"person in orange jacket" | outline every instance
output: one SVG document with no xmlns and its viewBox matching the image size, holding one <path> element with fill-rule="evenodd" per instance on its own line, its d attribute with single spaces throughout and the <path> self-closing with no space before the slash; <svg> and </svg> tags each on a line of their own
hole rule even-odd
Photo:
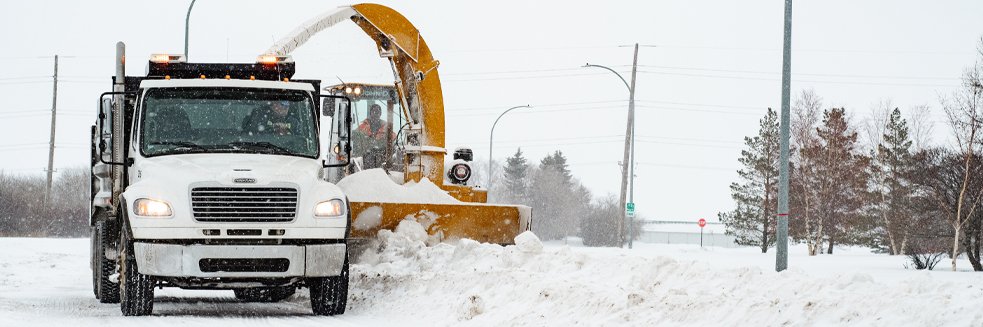
<svg viewBox="0 0 983 327">
<path fill-rule="evenodd" d="M 388 125 L 386 121 L 381 118 L 382 110 L 380 105 L 376 104 L 372 104 L 369 109 L 367 118 L 361 122 L 357 129 L 362 133 L 373 139 L 380 140 L 386 140 L 386 136 L 388 131 Z"/>
</svg>

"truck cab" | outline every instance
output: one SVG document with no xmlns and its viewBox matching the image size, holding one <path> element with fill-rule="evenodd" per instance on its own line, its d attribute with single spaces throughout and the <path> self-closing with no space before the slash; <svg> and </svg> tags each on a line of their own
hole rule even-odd
<svg viewBox="0 0 983 327">
<path fill-rule="evenodd" d="M 118 65 L 113 91 L 100 96 L 99 117 L 93 127 L 92 175 L 93 277 L 94 294 L 103 302 L 120 302 L 123 315 L 151 315 L 155 287 L 230 290 L 242 301 L 275 302 L 291 296 L 297 288 L 310 288 L 313 313 L 325 316 L 344 313 L 348 281 L 347 242 L 351 221 L 348 199 L 338 186 L 325 180 L 325 167 L 349 165 L 350 98 L 319 93 L 320 81 L 291 80 L 295 64 L 287 57 L 259 58 L 256 64 L 190 64 L 180 56 L 153 55 L 146 76 L 124 76 L 121 52 L 118 48 Z M 321 111 L 322 97 L 344 105 Z M 336 135 L 336 151 L 329 150 L 328 135 Z"/>
</svg>

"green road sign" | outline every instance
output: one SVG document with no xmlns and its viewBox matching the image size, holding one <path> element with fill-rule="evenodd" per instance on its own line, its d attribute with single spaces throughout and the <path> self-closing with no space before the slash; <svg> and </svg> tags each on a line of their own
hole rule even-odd
<svg viewBox="0 0 983 327">
<path fill-rule="evenodd" d="M 634 217 L 635 211 L 635 207 L 634 203 L 628 202 L 630 203 L 626 203 L 626 212 L 627 216 L 632 217 Z"/>
</svg>

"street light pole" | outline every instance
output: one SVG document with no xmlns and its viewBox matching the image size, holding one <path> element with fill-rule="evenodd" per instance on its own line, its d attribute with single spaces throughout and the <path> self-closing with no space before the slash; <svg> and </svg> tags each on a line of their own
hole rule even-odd
<svg viewBox="0 0 983 327">
<path fill-rule="evenodd" d="M 189 27 L 190 17 L 191 11 L 196 1 L 197 0 L 192 0 L 189 6 L 186 17 L 185 32 L 184 52 L 185 60 L 187 60 L 188 56 L 188 49 Z"/>
<path fill-rule="evenodd" d="M 778 213 L 777 221 L 778 225 L 776 240 L 776 271 L 780 272 L 787 269 L 788 261 L 788 221 L 789 205 L 788 201 L 789 183 L 789 144 L 790 132 L 789 128 L 790 118 L 790 95 L 791 35 L 792 0 L 785 0 L 784 33 L 782 84 L 782 100 L 780 134 L 780 159 L 779 176 Z"/>
<path fill-rule="evenodd" d="M 500 119 L 507 113 L 515 109 L 522 108 L 530 108 L 530 105 L 523 105 L 521 106 L 516 106 L 508 109 L 498 116 L 493 125 L 490 132 L 489 143 L 488 181 L 488 189 L 490 192 L 493 178 L 492 164 L 493 160 L 492 153 L 493 155 L 493 141 L 494 131 L 497 124 Z"/>
<path fill-rule="evenodd" d="M 595 67 L 605 69 L 613 73 L 620 78 L 628 90 L 630 98 L 629 105 L 628 120 L 626 129 L 624 157 L 622 161 L 622 176 L 620 197 L 621 215 L 618 222 L 619 242 L 619 247 L 625 243 L 624 223 L 626 219 L 626 201 L 628 197 L 626 193 L 629 187 L 629 178 L 631 181 L 633 191 L 634 167 L 634 85 L 637 62 L 637 58 L 638 44 L 635 44 L 635 53 L 632 78 L 632 82 L 630 85 L 617 71 L 605 66 L 586 63 L 583 67 Z M 628 240 L 630 249 L 631 246 L 631 238 L 629 234 Z M 633 199 L 633 192 L 631 196 Z"/>
</svg>

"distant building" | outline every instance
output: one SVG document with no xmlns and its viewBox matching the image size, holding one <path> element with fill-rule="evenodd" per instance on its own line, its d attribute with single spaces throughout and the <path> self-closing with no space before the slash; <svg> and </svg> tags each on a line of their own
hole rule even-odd
<svg viewBox="0 0 983 327">
<path fill-rule="evenodd" d="M 700 228 L 696 221 L 664 221 L 666 220 L 654 221 L 650 220 L 644 222 L 642 232 L 637 241 L 646 243 L 659 244 L 692 244 L 699 245 L 701 236 Z M 736 244 L 734 236 L 726 235 L 724 225 L 719 222 L 708 222 L 703 229 L 703 246 L 731 248 L 741 247 L 741 245 Z"/>
</svg>

